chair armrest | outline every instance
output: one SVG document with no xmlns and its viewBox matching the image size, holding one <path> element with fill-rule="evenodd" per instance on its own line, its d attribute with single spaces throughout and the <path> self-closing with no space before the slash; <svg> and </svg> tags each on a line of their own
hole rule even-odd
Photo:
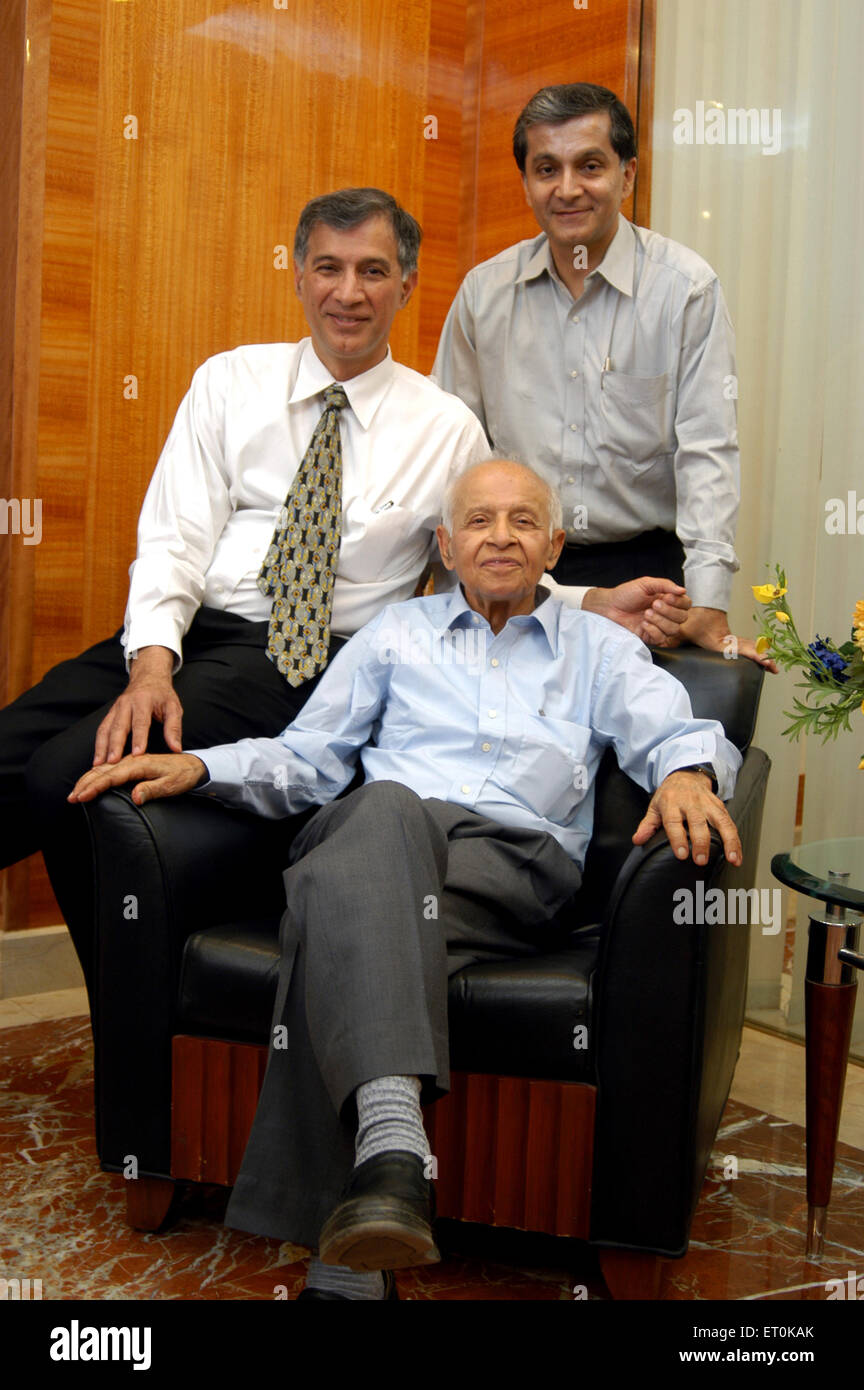
<svg viewBox="0 0 864 1390">
<path fill-rule="evenodd" d="M 280 917 L 285 902 L 281 873 L 287 865 L 289 845 L 301 818 L 273 822 L 191 795 L 136 806 L 126 792 L 112 791 L 85 806 L 91 833 L 95 889 L 95 918 L 93 1014 L 97 1146 L 103 1168 L 120 1171 L 134 1155 L 140 1176 L 168 1176 L 170 1165 L 171 1045 L 181 956 L 185 939 L 195 930 L 237 918 Z"/>
<path fill-rule="evenodd" d="M 601 934 L 600 954 L 593 984 L 598 1095 L 591 1242 L 677 1255 L 685 1252 L 691 1219 L 736 1063 L 742 1026 L 750 936 L 749 921 L 738 925 L 681 924 L 673 916 L 682 899 L 672 897 L 677 889 L 689 889 L 696 901 L 698 880 L 709 890 L 743 889 L 753 888 L 769 761 L 762 750 L 749 749 L 728 808 L 739 829 L 744 855 L 741 870 L 727 864 L 718 834 L 712 832 L 708 865 L 699 868 L 692 860 L 676 860 L 664 832 L 630 854 L 618 876 Z"/>
</svg>

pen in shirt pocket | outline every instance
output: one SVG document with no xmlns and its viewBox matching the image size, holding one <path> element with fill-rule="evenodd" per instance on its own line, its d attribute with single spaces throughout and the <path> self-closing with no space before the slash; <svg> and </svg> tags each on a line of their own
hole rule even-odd
<svg viewBox="0 0 864 1390">
<path fill-rule="evenodd" d="M 378 514 L 383 512 L 393 507 L 394 504 L 392 500 L 390 500 L 378 507 L 373 510 L 373 514 Z"/>
</svg>

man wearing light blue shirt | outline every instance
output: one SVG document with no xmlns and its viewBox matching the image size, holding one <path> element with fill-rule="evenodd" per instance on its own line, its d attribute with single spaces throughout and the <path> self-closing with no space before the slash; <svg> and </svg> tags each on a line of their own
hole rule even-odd
<svg viewBox="0 0 864 1390">
<path fill-rule="evenodd" d="M 131 780 L 136 803 L 192 789 L 273 817 L 324 803 L 291 842 L 275 1027 L 284 1037 L 274 1044 L 250 1140 L 227 1213 L 227 1225 L 319 1247 L 302 1298 L 394 1298 L 392 1268 L 436 1260 L 421 1102 L 439 1097 L 449 1086 L 447 975 L 471 962 L 533 953 L 547 945 L 554 915 L 577 893 L 592 824 L 594 779 L 601 755 L 612 744 L 624 770 L 654 796 L 633 840 L 643 844 L 662 823 L 678 856 L 706 863 L 711 825 L 718 828 L 729 863 L 741 864 L 741 842 L 721 799 L 731 796 L 741 758 L 715 721 L 694 719 L 684 687 L 656 667 L 639 639 L 596 615 L 566 608 L 537 584 L 564 544 L 559 501 L 540 477 L 522 464 L 497 460 L 473 465 L 448 488 L 438 539 L 443 562 L 461 581 L 454 592 L 390 605 L 340 651 L 299 717 L 276 739 L 252 739 L 195 754 L 143 755 L 88 772 L 71 795 L 82 801 Z M 360 760 L 366 785 L 339 800 Z"/>
</svg>

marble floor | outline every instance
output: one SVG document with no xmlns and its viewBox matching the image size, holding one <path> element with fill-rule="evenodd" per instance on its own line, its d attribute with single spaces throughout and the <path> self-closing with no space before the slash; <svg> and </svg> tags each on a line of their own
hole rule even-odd
<svg viewBox="0 0 864 1390">
<path fill-rule="evenodd" d="M 0 1001 L 0 1269 L 4 1277 L 41 1279 L 43 1300 L 237 1300 L 293 1298 L 303 1285 L 306 1251 L 286 1243 L 227 1230 L 221 1222 L 228 1191 L 217 1187 L 182 1188 L 171 1223 L 155 1235 L 132 1231 L 124 1221 L 124 1180 L 99 1169 L 92 1132 L 92 1044 L 82 990 Z M 660 1296 L 667 1300 L 825 1300 L 827 1280 L 864 1276 L 864 1068 L 850 1065 L 824 1260 L 815 1264 L 804 1260 L 803 1050 L 798 1044 L 747 1028 L 736 1076 L 696 1213 L 687 1257 L 664 1263 Z M 441 1221 L 439 1235 L 443 1258 L 438 1266 L 398 1273 L 400 1298 L 422 1300 L 536 1301 L 609 1298 L 594 1253 L 582 1243 Z"/>
</svg>

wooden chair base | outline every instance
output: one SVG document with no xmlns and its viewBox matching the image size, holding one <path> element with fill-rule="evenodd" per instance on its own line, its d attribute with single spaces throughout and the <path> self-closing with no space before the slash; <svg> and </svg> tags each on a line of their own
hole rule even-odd
<svg viewBox="0 0 864 1390">
<path fill-rule="evenodd" d="M 589 1235 L 596 1090 L 585 1084 L 453 1072 L 450 1093 L 425 1110 L 424 1119 L 436 1165 L 436 1201 L 440 1216 L 582 1239 Z M 177 1179 L 233 1185 L 239 1169 L 254 1117 L 267 1059 L 266 1047 L 177 1034 L 173 1040 L 172 1176 Z"/>
<path fill-rule="evenodd" d="M 661 1257 L 636 1251 L 601 1249 L 599 1255 L 601 1270 L 608 1289 L 615 1300 L 658 1300 L 662 1267 Z"/>
<path fill-rule="evenodd" d="M 426 1109 L 424 1118 L 436 1164 L 436 1197 L 439 1216 L 586 1240 L 589 1235 L 596 1090 L 590 1085 L 487 1075 L 452 1073 L 450 1094 Z M 127 1220 L 137 1230 L 157 1230 L 168 1214 L 177 1179 L 233 1186 L 251 1129 L 267 1059 L 267 1047 L 182 1035 L 173 1039 L 172 1180 L 148 1178 L 127 1181 Z M 659 1257 L 629 1251 L 600 1250 L 601 1273 L 614 1299 L 654 1299 L 658 1296 L 661 1268 Z"/>
<path fill-rule="evenodd" d="M 126 1216 L 128 1224 L 134 1229 L 144 1231 L 156 1231 L 163 1223 L 168 1214 L 177 1187 L 173 1180 L 154 1178 L 139 1178 L 137 1179 L 124 1179 L 126 1187 Z"/>
</svg>

